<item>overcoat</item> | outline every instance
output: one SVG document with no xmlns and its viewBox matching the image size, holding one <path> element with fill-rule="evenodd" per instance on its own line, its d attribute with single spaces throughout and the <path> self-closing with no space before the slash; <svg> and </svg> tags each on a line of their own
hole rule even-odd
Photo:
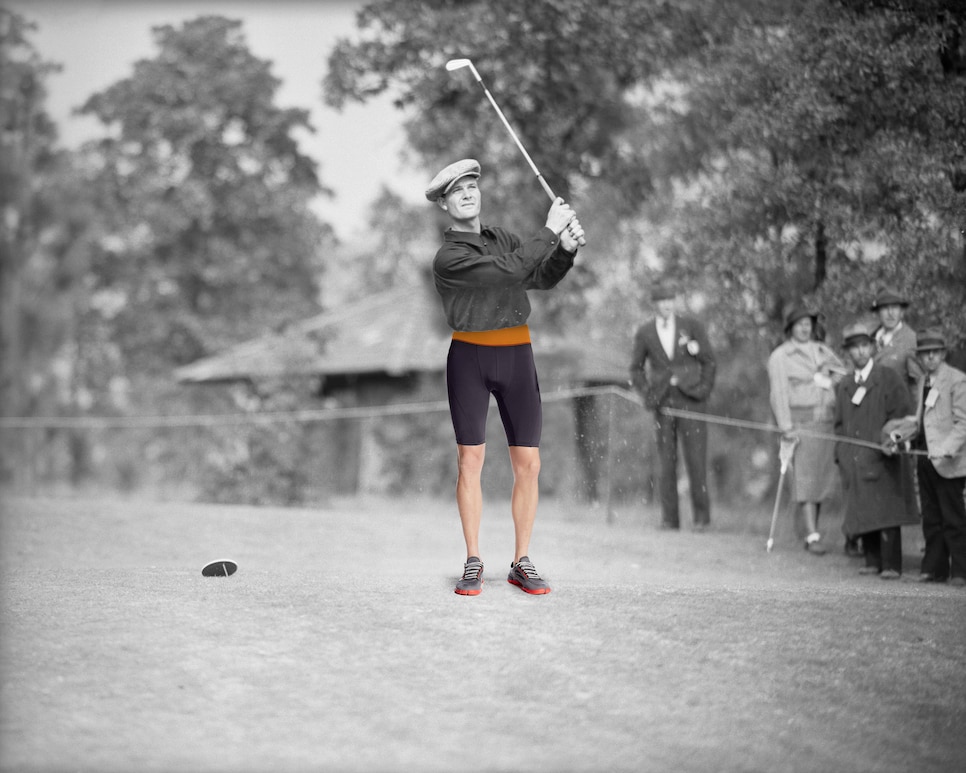
<svg viewBox="0 0 966 773">
<path fill-rule="evenodd" d="M 904 472 L 909 468 L 902 464 L 900 455 L 887 456 L 880 449 L 838 441 L 835 451 L 844 489 L 845 511 L 843 530 L 850 537 L 897 526 L 919 523 L 913 480 Z M 887 421 L 914 414 L 914 408 L 908 388 L 895 370 L 874 363 L 865 386 L 866 394 L 859 405 L 853 404 L 853 398 L 859 387 L 851 373 L 837 385 L 834 426 L 836 435 L 880 444 L 882 440 L 881 430 Z"/>
</svg>

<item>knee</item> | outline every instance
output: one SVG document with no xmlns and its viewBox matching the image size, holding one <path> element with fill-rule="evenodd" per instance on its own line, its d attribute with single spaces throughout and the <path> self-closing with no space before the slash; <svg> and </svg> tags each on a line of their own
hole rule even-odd
<svg viewBox="0 0 966 773">
<path fill-rule="evenodd" d="M 515 479 L 535 479 L 539 476 L 541 464 L 538 448 L 529 448 L 523 449 L 522 447 L 516 449 L 512 456 L 512 466 Z"/>
<path fill-rule="evenodd" d="M 478 446 L 458 446 L 458 465 L 460 474 L 478 476 L 481 474 L 484 463 L 485 455 L 485 446 L 482 445 Z"/>
</svg>

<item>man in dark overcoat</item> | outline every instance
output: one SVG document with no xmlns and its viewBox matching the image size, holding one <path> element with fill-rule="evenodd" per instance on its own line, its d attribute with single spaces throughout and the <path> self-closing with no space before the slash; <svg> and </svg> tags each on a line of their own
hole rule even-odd
<svg viewBox="0 0 966 773">
<path fill-rule="evenodd" d="M 859 571 L 863 574 L 877 574 L 884 579 L 898 579 L 902 572 L 901 526 L 919 523 L 917 516 L 908 512 L 907 503 L 910 494 L 894 444 L 883 441 L 882 429 L 887 422 L 915 413 L 909 389 L 895 370 L 876 363 L 873 359 L 875 347 L 870 326 L 861 321 L 846 327 L 843 332 L 843 344 L 854 368 L 853 373 L 844 378 L 836 387 L 835 434 L 847 439 L 875 443 L 877 447 L 843 441 L 836 443 L 835 457 L 842 477 L 845 500 L 845 516 L 843 528 L 847 536 L 862 536 L 865 553 L 865 566 Z"/>
</svg>

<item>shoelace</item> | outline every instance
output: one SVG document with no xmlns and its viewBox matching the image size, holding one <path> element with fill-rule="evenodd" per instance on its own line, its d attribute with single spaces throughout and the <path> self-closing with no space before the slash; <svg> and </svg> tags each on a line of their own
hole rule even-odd
<svg viewBox="0 0 966 773">
<path fill-rule="evenodd" d="M 516 567 L 530 579 L 540 579 L 540 578 L 532 563 L 528 561 L 521 561 L 516 564 Z"/>
<path fill-rule="evenodd" d="M 463 580 L 475 580 L 480 576 L 483 570 L 483 566 L 482 562 L 473 562 L 464 565 L 464 569 Z"/>
</svg>

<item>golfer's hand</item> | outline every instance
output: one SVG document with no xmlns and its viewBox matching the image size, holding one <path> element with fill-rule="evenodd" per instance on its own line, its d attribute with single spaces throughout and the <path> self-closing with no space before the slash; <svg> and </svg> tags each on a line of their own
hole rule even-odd
<svg viewBox="0 0 966 773">
<path fill-rule="evenodd" d="M 549 210 L 546 221 L 546 226 L 559 236 L 564 232 L 570 222 L 576 218 L 575 214 L 572 208 L 564 202 L 562 198 L 558 197 L 554 201 Z"/>
<path fill-rule="evenodd" d="M 575 216 L 569 223 L 560 235 L 561 245 L 569 252 L 575 252 L 579 246 L 585 243 L 584 232 L 578 220 Z"/>
</svg>

